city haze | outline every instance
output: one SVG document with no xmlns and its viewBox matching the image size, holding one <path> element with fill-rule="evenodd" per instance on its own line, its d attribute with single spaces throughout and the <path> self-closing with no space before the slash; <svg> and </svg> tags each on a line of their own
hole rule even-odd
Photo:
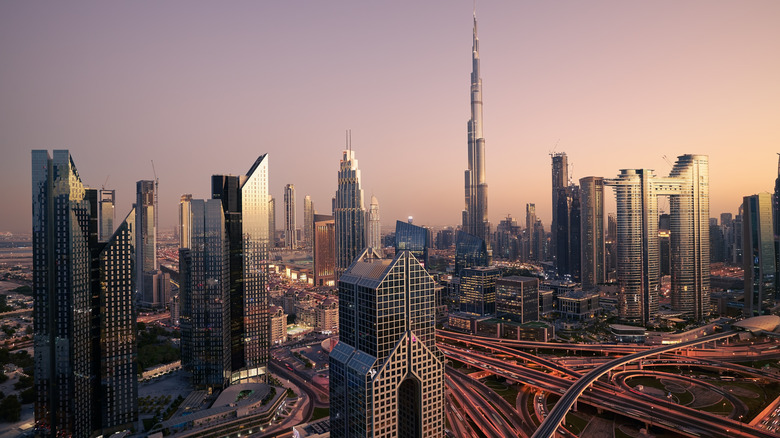
<svg viewBox="0 0 780 438">
<path fill-rule="evenodd" d="M 352 129 L 352 142 L 363 178 L 367 204 L 372 193 L 379 199 L 383 225 L 414 215 L 415 223 L 431 225 L 460 224 L 463 202 L 463 171 L 466 167 L 469 74 L 471 69 L 472 2 L 410 2 L 152 3 L 4 3 L 0 5 L 0 184 L 0 231 L 30 231 L 30 149 L 70 149 L 85 184 L 117 190 L 117 219 L 125 217 L 135 199 L 135 180 L 153 179 L 152 159 L 160 181 L 160 227 L 169 230 L 176 224 L 179 195 L 209 198 L 211 174 L 245 174 L 258 155 L 269 153 L 270 191 L 277 200 L 277 225 L 284 184 L 295 184 L 299 200 L 309 194 L 319 212 L 329 214 L 346 129 Z M 547 231 L 550 227 L 550 151 L 567 152 L 574 180 L 591 175 L 614 177 L 621 168 L 650 168 L 665 177 L 678 154 L 709 154 L 711 215 L 736 211 L 744 195 L 773 190 L 780 139 L 777 118 L 780 111 L 779 3 L 772 1 L 731 2 L 711 1 L 629 3 L 617 1 L 565 2 L 551 4 L 531 2 L 484 2 L 478 8 L 490 221 L 495 224 L 508 213 L 524 220 L 525 203 L 534 203 Z"/>
</svg>

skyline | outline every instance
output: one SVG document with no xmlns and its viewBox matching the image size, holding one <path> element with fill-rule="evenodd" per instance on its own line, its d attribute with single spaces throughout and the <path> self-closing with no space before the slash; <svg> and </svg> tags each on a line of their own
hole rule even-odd
<svg viewBox="0 0 780 438">
<path fill-rule="evenodd" d="M 319 213 L 328 214 L 336 186 L 345 129 L 353 129 L 353 149 L 360 160 L 365 194 L 379 198 L 385 228 L 411 215 L 421 225 L 456 225 L 461 221 L 464 129 L 469 117 L 469 99 L 472 4 L 440 2 L 306 4 L 302 10 L 299 5 L 238 3 L 231 6 L 176 2 L 159 5 L 70 3 L 49 5 L 14 3 L 0 4 L 0 53 L 4 58 L 0 79 L 1 204 L 22 206 L 0 211 L 0 231 L 29 232 L 31 223 L 29 162 L 32 149 L 70 149 L 87 186 L 116 190 L 116 217 L 124 217 L 132 206 L 136 181 L 153 179 L 152 158 L 160 181 L 160 228 L 167 231 L 175 225 L 180 195 L 209 198 L 210 175 L 248 171 L 235 166 L 269 153 L 270 193 L 281 203 L 284 184 L 294 184 L 302 197 L 310 194 Z M 526 203 L 535 203 L 537 214 L 550 232 L 550 150 L 568 153 L 572 181 L 587 176 L 616 177 L 621 169 L 647 168 L 666 176 L 677 155 L 709 154 L 712 217 L 737 210 L 743 197 L 773 189 L 780 132 L 775 126 L 780 109 L 780 58 L 775 54 L 780 31 L 773 22 L 780 12 L 777 2 L 705 2 L 634 4 L 602 2 L 555 4 L 507 3 L 477 5 L 490 195 L 490 222 L 496 223 L 508 213 L 522 223 Z M 608 209 L 614 212 L 614 193 L 605 193 Z"/>
</svg>

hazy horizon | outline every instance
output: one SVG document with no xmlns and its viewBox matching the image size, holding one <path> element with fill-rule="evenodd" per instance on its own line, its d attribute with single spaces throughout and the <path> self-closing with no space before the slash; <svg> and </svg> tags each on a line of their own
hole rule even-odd
<svg viewBox="0 0 780 438">
<path fill-rule="evenodd" d="M 303 220 L 303 197 L 310 194 L 319 213 L 329 213 L 346 129 L 352 129 L 352 142 L 362 174 L 366 208 L 373 193 L 378 199 L 384 228 L 411 215 L 420 225 L 458 225 L 464 205 L 463 173 L 467 164 L 467 131 L 473 2 L 236 2 L 224 4 L 202 2 L 64 3 L 7 2 L 0 4 L 0 184 L 0 231 L 29 232 L 31 223 L 30 150 L 69 149 L 85 184 L 117 190 L 116 219 L 121 220 L 132 207 L 136 180 L 153 179 L 152 159 L 160 182 L 160 229 L 174 227 L 181 193 L 209 199 L 211 174 L 244 174 L 260 154 L 269 153 L 270 190 L 277 203 L 277 229 L 282 225 L 284 184 L 295 184 L 299 227 Z M 494 226 L 509 213 L 524 225 L 525 203 L 533 203 L 549 232 L 551 209 L 550 151 L 567 152 L 574 182 L 588 175 L 615 177 L 622 168 L 648 168 L 666 176 L 678 154 L 709 154 L 711 217 L 736 211 L 744 196 L 774 189 L 780 146 L 780 58 L 778 52 L 780 1 L 663 1 L 640 3 L 607 0 L 587 2 L 485 2 L 477 5 L 483 85 L 489 216 Z M 608 189 L 609 206 L 615 199 Z"/>
</svg>

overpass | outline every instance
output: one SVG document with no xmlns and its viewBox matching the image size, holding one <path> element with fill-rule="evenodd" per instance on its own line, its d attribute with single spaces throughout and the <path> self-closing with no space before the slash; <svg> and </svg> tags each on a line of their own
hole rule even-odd
<svg viewBox="0 0 780 438">
<path fill-rule="evenodd" d="M 597 367 L 575 382 L 562 396 L 533 435 L 532 438 L 548 438 L 553 437 L 563 419 L 579 397 L 591 384 L 610 371 L 616 368 L 633 361 L 676 350 L 728 338 L 738 333 L 732 330 L 728 330 L 721 333 L 715 334 L 677 344 L 664 346 L 639 352 L 613 360 Z"/>
</svg>

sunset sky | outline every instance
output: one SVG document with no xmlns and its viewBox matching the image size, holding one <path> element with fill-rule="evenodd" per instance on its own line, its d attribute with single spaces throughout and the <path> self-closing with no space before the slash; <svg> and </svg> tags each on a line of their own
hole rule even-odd
<svg viewBox="0 0 780 438">
<path fill-rule="evenodd" d="M 161 226 L 166 231 L 176 225 L 179 195 L 209 198 L 211 174 L 244 174 L 260 154 L 269 153 L 272 195 L 277 199 L 277 227 L 281 227 L 284 185 L 295 184 L 301 227 L 304 195 L 310 194 L 318 211 L 329 214 L 346 129 L 351 129 L 367 203 L 373 193 L 379 200 L 383 225 L 412 215 L 420 225 L 458 224 L 463 210 L 473 1 L 425 1 L 38 2 L 0 1 L 0 231 L 28 232 L 31 226 L 30 149 L 69 149 L 85 184 L 117 189 L 117 219 L 124 218 L 134 200 L 135 180 L 153 179 L 151 159 L 159 175 Z M 490 220 L 495 224 L 508 213 L 524 223 L 525 203 L 533 202 L 548 231 L 551 212 L 550 151 L 567 152 L 575 180 L 588 175 L 615 177 L 621 168 L 651 168 L 665 177 L 677 155 L 691 153 L 710 155 L 711 217 L 736 210 L 743 196 L 774 189 L 780 140 L 780 0 L 560 1 L 481 1 L 477 6 L 484 92 L 484 116 Z"/>
</svg>

